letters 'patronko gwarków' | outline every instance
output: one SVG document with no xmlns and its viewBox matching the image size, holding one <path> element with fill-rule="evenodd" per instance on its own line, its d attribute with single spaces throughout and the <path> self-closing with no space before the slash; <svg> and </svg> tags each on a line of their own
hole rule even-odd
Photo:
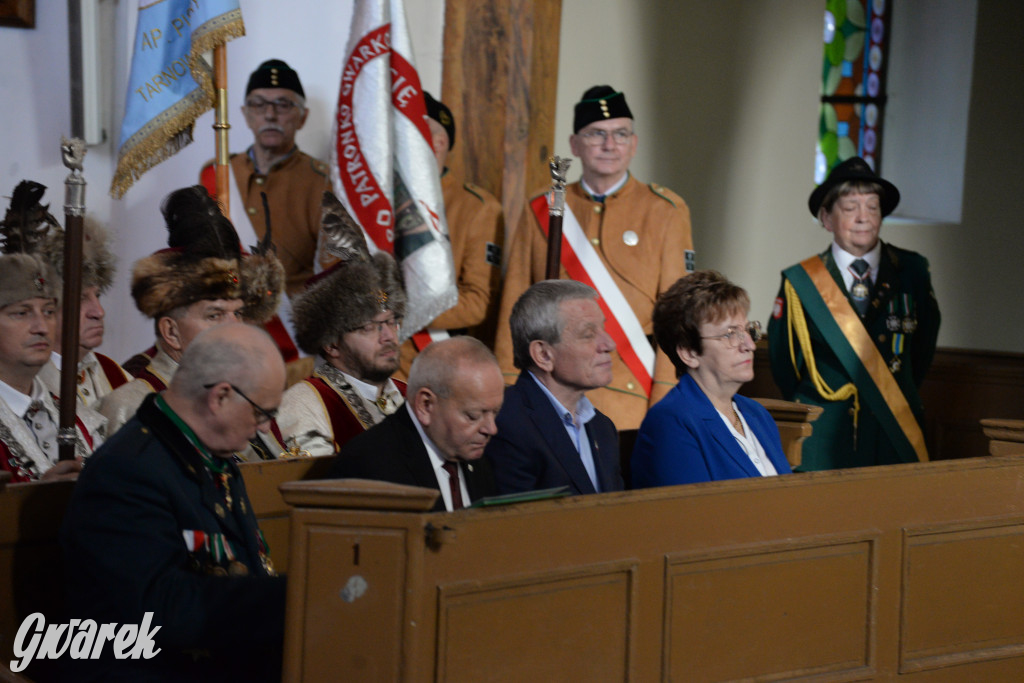
<svg viewBox="0 0 1024 683">
<path fill-rule="evenodd" d="M 371 251 L 386 250 L 400 262 L 409 302 L 400 337 L 404 339 L 456 304 L 458 294 L 439 177 L 433 152 L 422 89 L 414 63 L 402 0 L 356 0 L 339 90 L 330 157 L 330 173 L 335 192 L 367 235 Z"/>
</svg>

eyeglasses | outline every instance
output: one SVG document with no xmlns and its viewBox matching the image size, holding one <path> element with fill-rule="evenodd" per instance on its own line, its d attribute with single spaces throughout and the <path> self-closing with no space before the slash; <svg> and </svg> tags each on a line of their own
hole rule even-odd
<svg viewBox="0 0 1024 683">
<path fill-rule="evenodd" d="M 593 129 L 582 132 L 579 136 L 587 146 L 603 146 L 610 135 L 616 145 L 624 145 L 628 143 L 634 134 L 632 130 L 621 128 L 610 132 L 603 129 Z"/>
<path fill-rule="evenodd" d="M 254 411 L 254 416 L 257 420 L 257 424 L 263 424 L 275 420 L 279 409 L 266 409 L 260 406 L 251 399 L 236 386 L 229 382 L 229 387 L 242 398 L 251 405 Z M 205 389 L 209 389 L 220 383 L 203 384 Z"/>
<path fill-rule="evenodd" d="M 382 332 L 385 326 L 393 331 L 397 332 L 402 323 L 403 318 L 398 315 L 387 320 L 381 321 L 372 321 L 360 326 L 349 329 L 350 332 L 357 332 L 368 335 L 375 334 L 379 336 Z"/>
<path fill-rule="evenodd" d="M 282 97 L 272 101 L 266 100 L 262 98 L 253 98 L 246 101 L 246 107 L 250 112 L 258 114 L 264 114 L 268 106 L 273 108 L 276 115 L 281 115 L 289 113 L 299 105 L 290 99 Z"/>
<path fill-rule="evenodd" d="M 760 322 L 755 321 L 751 321 L 744 327 L 735 326 L 728 328 L 725 334 L 701 337 L 703 339 L 719 339 L 723 340 L 727 347 L 731 349 L 738 348 L 745 333 L 755 343 L 764 337 Z"/>
</svg>

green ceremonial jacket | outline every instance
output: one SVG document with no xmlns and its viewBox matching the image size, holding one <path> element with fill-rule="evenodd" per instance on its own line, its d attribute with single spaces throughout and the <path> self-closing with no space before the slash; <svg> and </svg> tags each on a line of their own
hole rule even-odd
<svg viewBox="0 0 1024 683">
<path fill-rule="evenodd" d="M 902 438 L 893 438 L 891 413 L 887 413 L 884 405 L 869 399 L 875 384 L 865 372 L 850 372 L 849 348 L 835 326 L 830 323 L 823 329 L 812 313 L 817 292 L 804 276 L 800 264 L 783 271 L 780 289 L 768 327 L 770 360 L 773 376 L 786 400 L 823 406 L 825 412 L 812 424 L 813 434 L 803 442 L 801 471 L 831 469 L 915 461 L 918 457 Z M 861 321 L 889 368 L 919 424 L 923 426 L 923 407 L 918 390 L 933 359 L 940 322 L 939 308 L 931 285 L 928 263 L 920 254 L 883 243 L 877 277 L 873 287 L 872 301 Z M 787 280 L 792 283 L 804 309 L 812 350 L 819 375 L 833 392 L 851 381 L 857 387 L 861 403 L 855 430 L 853 397 L 836 402 L 824 399 L 811 379 L 804 356 L 795 335 L 790 334 L 785 291 Z M 853 305 L 829 248 L 819 255 L 838 287 Z M 791 355 L 790 338 L 794 347 Z"/>
</svg>

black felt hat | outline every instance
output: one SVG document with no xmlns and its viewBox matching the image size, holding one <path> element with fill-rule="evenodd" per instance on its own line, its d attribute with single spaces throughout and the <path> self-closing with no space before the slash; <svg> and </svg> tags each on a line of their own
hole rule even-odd
<svg viewBox="0 0 1024 683">
<path fill-rule="evenodd" d="M 449 141 L 448 147 L 450 151 L 454 145 L 455 139 L 455 123 L 450 109 L 443 102 L 436 100 L 430 93 L 423 91 L 426 107 L 428 117 L 438 122 L 445 130 L 448 135 Z"/>
<path fill-rule="evenodd" d="M 592 86 L 585 92 L 579 102 L 575 105 L 574 116 L 573 132 L 577 133 L 585 127 L 596 121 L 615 118 L 633 118 L 632 114 L 626 101 L 624 94 L 607 85 Z"/>
<path fill-rule="evenodd" d="M 246 96 L 254 89 L 269 88 L 282 88 L 292 90 L 304 98 L 305 94 L 298 75 L 286 62 L 278 59 L 272 59 L 264 62 L 250 75 L 246 90 Z"/>
<path fill-rule="evenodd" d="M 822 204 L 826 196 L 832 188 L 846 181 L 864 181 L 878 184 L 884 189 L 881 198 L 881 209 L 883 217 L 889 215 L 896 207 L 900 200 L 900 194 L 895 185 L 877 175 L 861 157 L 851 157 L 834 167 L 824 182 L 813 190 L 807 202 L 811 213 L 817 219 Z"/>
</svg>

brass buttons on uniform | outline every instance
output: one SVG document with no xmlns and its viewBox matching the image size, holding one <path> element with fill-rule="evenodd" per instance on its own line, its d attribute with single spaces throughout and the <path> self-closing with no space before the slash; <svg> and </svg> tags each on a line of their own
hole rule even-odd
<svg viewBox="0 0 1024 683">
<path fill-rule="evenodd" d="M 592 238 L 591 239 L 592 244 L 596 246 L 600 244 L 600 239 L 596 237 Z"/>
</svg>

